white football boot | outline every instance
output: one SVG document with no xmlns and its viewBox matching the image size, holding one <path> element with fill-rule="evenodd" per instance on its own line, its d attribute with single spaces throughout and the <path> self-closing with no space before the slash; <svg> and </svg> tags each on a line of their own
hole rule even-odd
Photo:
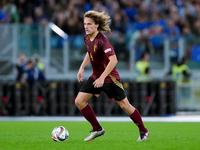
<svg viewBox="0 0 200 150">
<path fill-rule="evenodd" d="M 140 130 L 140 135 L 138 139 L 136 140 L 139 141 L 146 141 L 149 136 L 149 134 L 148 129 L 146 133 L 145 133 L 141 131 Z"/>
<path fill-rule="evenodd" d="M 86 141 L 91 141 L 100 136 L 105 134 L 105 130 L 103 128 L 99 131 L 93 131 L 93 130 L 89 132 L 92 132 L 88 137 L 83 140 Z"/>
</svg>

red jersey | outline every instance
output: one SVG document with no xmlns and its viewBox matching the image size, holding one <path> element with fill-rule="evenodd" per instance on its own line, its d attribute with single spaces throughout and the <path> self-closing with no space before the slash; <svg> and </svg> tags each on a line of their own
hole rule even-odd
<svg viewBox="0 0 200 150">
<path fill-rule="evenodd" d="M 95 79 L 95 80 L 100 77 L 100 76 L 103 72 L 108 64 L 110 60 L 109 61 L 108 57 L 115 54 L 114 50 L 112 46 L 108 40 L 105 35 L 100 32 L 99 32 L 93 41 L 90 41 L 89 35 L 85 35 L 84 38 L 85 44 L 86 42 L 87 51 L 89 55 L 91 64 L 92 66 L 93 72 L 91 76 L 91 77 Z M 106 83 L 110 83 L 117 79 L 119 80 L 120 78 L 119 74 L 116 68 L 116 66 L 107 77 L 106 77 L 104 82 Z"/>
</svg>

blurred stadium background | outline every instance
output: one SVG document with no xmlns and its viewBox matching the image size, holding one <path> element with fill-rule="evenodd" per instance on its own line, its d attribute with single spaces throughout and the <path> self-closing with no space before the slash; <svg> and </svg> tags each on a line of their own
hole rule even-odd
<svg viewBox="0 0 200 150">
<path fill-rule="evenodd" d="M 140 111 L 143 116 L 160 116 L 180 114 L 199 114 L 200 108 L 200 2 L 197 0 L 105 0 L 101 1 L 91 0 L 0 0 L 0 112 L 0 116 L 75 116 L 80 115 L 73 101 L 81 85 L 76 80 L 76 75 L 80 65 L 84 57 L 86 50 L 83 39 L 84 34 L 83 23 L 82 25 L 84 12 L 92 9 L 98 11 L 106 11 L 112 18 L 111 28 L 112 32 L 106 34 L 113 46 L 119 61 L 117 67 L 119 71 L 130 102 Z M 46 82 L 35 82 L 31 90 L 26 83 L 18 82 L 15 80 L 17 75 L 16 68 L 17 58 L 20 53 L 25 53 L 27 60 L 37 54 L 45 67 Z M 121 116 L 126 115 L 114 102 L 102 94 L 99 99 L 93 98 L 90 102 L 98 116 Z M 191 82 L 179 85 L 170 78 L 164 75 L 171 69 L 172 65 L 178 62 L 186 55 L 188 60 L 187 64 L 190 69 L 191 75 Z M 136 75 L 135 64 L 140 58 L 140 54 L 145 51 L 150 53 L 151 82 L 135 82 Z M 85 71 L 85 79 L 91 74 L 91 66 L 88 66 Z M 59 27 L 64 33 L 60 33 L 56 27 Z"/>
</svg>

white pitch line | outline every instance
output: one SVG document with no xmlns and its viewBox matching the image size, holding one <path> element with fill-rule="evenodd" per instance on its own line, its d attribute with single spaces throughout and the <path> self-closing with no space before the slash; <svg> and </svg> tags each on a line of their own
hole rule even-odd
<svg viewBox="0 0 200 150">
<path fill-rule="evenodd" d="M 60 117 L 61 116 L 55 117 L 57 116 L 50 117 L 36 116 L 27 117 L 27 116 L 25 117 L 0 117 L 0 121 L 42 121 L 40 122 L 49 121 L 64 121 L 79 122 L 86 121 L 84 117 L 80 116 L 75 117 L 73 116 L 66 116 Z M 200 122 L 200 115 L 192 115 L 188 116 L 189 115 L 185 116 L 177 116 L 159 117 L 142 117 L 143 121 L 146 122 Z M 118 117 L 114 116 L 112 117 L 100 116 L 96 118 L 101 122 L 132 122 L 130 118 L 128 117 Z"/>
</svg>

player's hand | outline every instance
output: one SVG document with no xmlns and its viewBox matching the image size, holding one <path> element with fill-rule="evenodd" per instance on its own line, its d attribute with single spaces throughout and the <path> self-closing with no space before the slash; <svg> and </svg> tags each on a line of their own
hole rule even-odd
<svg viewBox="0 0 200 150">
<path fill-rule="evenodd" d="M 99 88 L 103 86 L 104 82 L 104 79 L 100 78 L 96 79 L 93 83 L 93 84 L 95 88 Z"/>
<path fill-rule="evenodd" d="M 80 69 L 77 75 L 78 82 L 82 82 L 84 79 L 84 74 L 83 76 L 84 69 Z"/>
</svg>

